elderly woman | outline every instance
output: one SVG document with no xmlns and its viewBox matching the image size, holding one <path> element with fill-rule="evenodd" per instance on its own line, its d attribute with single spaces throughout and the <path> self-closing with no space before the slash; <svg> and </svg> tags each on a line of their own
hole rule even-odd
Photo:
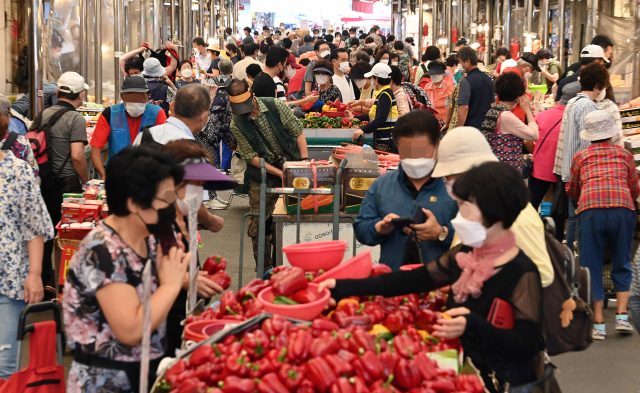
<svg viewBox="0 0 640 393">
<path fill-rule="evenodd" d="M 226 89 L 231 84 L 233 71 L 233 63 L 227 59 L 222 59 L 218 65 L 220 75 L 209 80 L 210 93 L 212 98 L 211 101 L 209 120 L 202 132 L 195 135 L 195 139 L 203 145 L 209 155 L 213 160 L 213 165 L 217 164 L 221 169 L 226 170 L 230 169 L 230 164 L 233 153 L 231 147 L 235 148 L 236 142 L 230 132 L 229 127 L 233 116 Z M 206 206 L 211 209 L 227 209 L 228 203 L 217 196 L 216 192 L 212 190 L 209 193 L 209 201 L 205 202 Z"/>
<path fill-rule="evenodd" d="M 374 65 L 380 63 L 388 65 L 390 65 L 390 52 L 386 49 L 382 48 L 376 52 Z"/>
<path fill-rule="evenodd" d="M 466 357 L 470 358 L 478 369 L 488 390 L 493 393 L 502 392 L 507 384 L 514 387 L 537 380 L 534 360 L 541 350 L 542 294 L 540 275 L 536 266 L 517 246 L 515 236 L 510 228 L 528 202 L 527 188 L 519 172 L 504 163 L 490 162 L 473 168 L 457 177 L 451 192 L 459 207 L 458 215 L 450 222 L 462 242 L 437 259 L 411 271 L 398 271 L 367 279 L 325 280 L 318 289 L 330 288 L 334 302 L 346 297 L 376 295 L 390 297 L 426 292 L 451 284 L 451 292 L 447 300 L 446 317 L 439 318 L 434 326 L 433 336 L 442 339 L 460 339 Z M 507 302 L 513 307 L 513 329 L 501 329 L 486 320 L 495 299 Z M 495 383 L 490 376 L 495 373 Z"/>
<path fill-rule="evenodd" d="M 180 235 L 161 246 L 156 237 L 170 231 L 176 218 L 175 202 L 177 197 L 176 189 L 183 176 L 183 170 L 169 155 L 141 147 L 130 147 L 121 151 L 108 162 L 105 185 L 109 200 L 110 215 L 85 237 L 71 260 L 68 271 L 63 302 L 65 328 L 68 344 L 76 350 L 67 381 L 67 392 L 95 392 L 108 386 L 114 391 L 137 391 L 140 376 L 141 344 L 143 333 L 143 270 L 147 262 L 155 266 L 151 270 L 151 339 L 149 377 L 152 384 L 159 361 L 165 353 L 166 325 L 165 320 L 181 289 L 190 258 L 190 252 L 185 252 Z"/>
<path fill-rule="evenodd" d="M 31 166 L 25 161 L 17 158 L 12 151 L 1 148 L 0 156 L 0 261 L 0 316 L 0 379 L 7 379 L 15 370 L 17 343 L 16 339 L 19 315 L 27 303 L 37 303 L 43 299 L 43 286 L 41 277 L 44 241 L 52 239 L 54 234 L 52 223 Z M 0 106 L 0 142 L 4 139 L 8 127 L 9 119 L 5 104 Z"/>
<path fill-rule="evenodd" d="M 516 72 L 505 72 L 495 80 L 495 91 L 501 102 L 488 111 L 483 122 L 481 131 L 487 139 L 494 153 L 500 161 L 508 163 L 520 172 L 522 169 L 523 140 L 534 141 L 538 139 L 539 132 L 538 127 L 532 112 L 529 95 L 525 95 L 525 88 L 521 77 Z M 524 111 L 528 124 L 523 123 L 511 110 L 519 103 Z"/>
<path fill-rule="evenodd" d="M 339 88 L 331 83 L 331 78 L 333 75 L 333 65 L 330 60 L 320 59 L 315 64 L 313 70 L 316 82 L 316 85 L 313 90 L 320 93 L 318 100 L 325 102 L 334 101 L 338 99 L 342 100 L 342 95 Z"/>
<path fill-rule="evenodd" d="M 35 158 L 29 142 L 26 137 L 10 130 L 11 112 L 10 114 L 11 105 L 10 101 L 4 96 L 0 94 L 0 127 L 4 127 L 4 122 L 7 121 L 7 126 L 9 127 L 5 133 L 3 139 L 0 139 L 0 147 L 4 150 L 11 150 L 11 151 L 15 157 L 24 161 L 32 168 L 37 184 L 40 186 L 39 167 Z"/>
<path fill-rule="evenodd" d="M 593 292 L 595 319 L 592 334 L 593 339 L 604 340 L 606 335 L 603 313 L 604 290 L 602 277 L 605 243 L 609 244 L 613 250 L 611 274 L 616 292 L 616 330 L 622 333 L 631 333 L 633 330 L 629 322 L 627 311 L 629 300 L 629 291 L 632 278 L 631 262 L 631 251 L 637 217 L 634 201 L 640 196 L 640 183 L 633 155 L 625 149 L 612 143 L 612 138 L 618 136 L 620 130 L 611 114 L 603 110 L 597 110 L 587 114 L 584 119 L 585 129 L 580 132 L 580 137 L 592 145 L 573 156 L 570 181 L 566 186 L 567 195 L 577 202 L 579 247 L 580 259 L 581 264 L 590 269 Z"/>
<path fill-rule="evenodd" d="M 179 89 L 184 86 L 195 83 L 200 83 L 200 81 L 194 78 L 193 66 L 190 60 L 184 60 L 179 63 L 178 68 L 180 76 L 180 80 L 176 81 L 175 86 Z"/>
</svg>

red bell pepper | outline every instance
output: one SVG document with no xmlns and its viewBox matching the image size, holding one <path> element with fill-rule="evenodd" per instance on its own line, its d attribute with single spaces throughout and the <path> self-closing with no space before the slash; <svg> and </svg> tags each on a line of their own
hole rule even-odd
<svg viewBox="0 0 640 393">
<path fill-rule="evenodd" d="M 384 324 L 393 334 L 398 333 L 404 329 L 404 323 L 402 313 L 398 311 L 394 311 L 387 315 Z"/>
<path fill-rule="evenodd" d="M 457 389 L 454 383 L 451 379 L 442 379 L 434 381 L 426 381 L 422 383 L 425 388 L 432 389 L 438 393 L 449 393 L 456 392 Z"/>
<path fill-rule="evenodd" d="M 349 362 L 336 354 L 329 354 L 324 357 L 326 361 L 332 368 L 336 375 L 341 376 L 345 376 L 350 377 L 353 373 L 353 368 Z"/>
<path fill-rule="evenodd" d="M 287 347 L 286 349 L 286 347 L 279 350 L 275 349 L 270 350 L 266 356 L 269 361 L 277 368 L 279 368 L 282 364 L 286 362 Z"/>
<path fill-rule="evenodd" d="M 209 359 L 213 354 L 213 347 L 210 345 L 202 345 L 193 351 L 190 357 L 189 364 L 190 368 L 195 368 L 209 361 Z"/>
<path fill-rule="evenodd" d="M 374 264 L 372 267 L 371 277 L 373 277 L 378 276 L 382 274 L 390 273 L 393 271 L 392 270 L 389 266 L 384 264 L 378 263 L 379 264 Z"/>
<path fill-rule="evenodd" d="M 361 314 L 364 309 L 364 307 L 362 307 L 351 302 L 348 302 L 341 305 L 336 310 L 336 312 L 340 312 L 346 315 L 347 316 L 352 316 Z"/>
<path fill-rule="evenodd" d="M 336 382 L 331 386 L 330 391 L 332 393 L 355 393 L 355 390 L 347 378 L 341 377 L 336 380 Z"/>
<path fill-rule="evenodd" d="M 247 365 L 249 363 L 249 359 L 244 351 L 238 355 L 235 353 L 230 353 L 225 362 L 225 369 L 231 376 L 244 377 L 248 376 L 249 372 Z"/>
<path fill-rule="evenodd" d="M 382 297 L 383 296 L 375 296 L 373 301 L 381 307 L 385 313 L 386 314 L 388 314 L 398 310 L 399 306 L 396 302 L 391 299 Z"/>
<path fill-rule="evenodd" d="M 250 333 L 246 333 L 243 339 L 243 348 L 252 359 L 261 358 L 270 348 L 270 340 L 264 331 L 258 329 Z"/>
<path fill-rule="evenodd" d="M 362 303 L 365 305 L 363 313 L 369 316 L 373 324 L 378 324 L 385 320 L 385 313 L 379 305 L 372 302 L 366 302 Z"/>
<path fill-rule="evenodd" d="M 352 365 L 354 369 L 355 374 L 361 378 L 365 381 L 365 383 L 369 385 L 375 381 L 375 378 L 372 377 L 364 366 L 363 361 L 360 359 L 355 359 L 352 363 Z"/>
<path fill-rule="evenodd" d="M 178 375 L 187 369 L 187 363 L 182 359 L 180 359 L 170 368 L 166 371 L 165 375 L 165 379 L 169 380 L 169 378 L 177 378 Z"/>
<path fill-rule="evenodd" d="M 250 371 L 249 376 L 251 379 L 260 378 L 269 373 L 278 371 L 276 365 L 271 362 L 267 357 L 262 358 L 253 362 L 248 366 Z"/>
<path fill-rule="evenodd" d="M 373 380 L 376 380 L 382 378 L 384 372 L 383 367 L 381 360 L 377 357 L 375 353 L 370 351 L 365 351 L 361 358 L 359 359 L 362 363 L 367 372 Z"/>
<path fill-rule="evenodd" d="M 388 378 L 389 376 L 394 374 L 396 366 L 400 359 L 399 355 L 394 353 L 384 352 L 379 355 L 380 360 L 382 364 L 384 378 Z"/>
<path fill-rule="evenodd" d="M 289 389 L 280 381 L 276 373 L 269 373 L 262 378 L 258 384 L 257 389 L 259 393 L 290 393 Z"/>
<path fill-rule="evenodd" d="M 330 332 L 339 330 L 339 326 L 328 318 L 324 317 L 313 319 L 312 328 L 315 331 L 328 331 Z"/>
<path fill-rule="evenodd" d="M 355 354 L 343 349 L 342 348 L 339 352 L 338 350 L 337 356 L 338 356 L 349 363 L 358 358 L 359 357 Z"/>
<path fill-rule="evenodd" d="M 213 274 L 217 272 L 226 270 L 227 262 L 224 258 L 216 255 L 217 256 L 209 256 L 205 262 L 202 269 L 203 271 L 207 271 L 209 274 Z"/>
<path fill-rule="evenodd" d="M 370 393 L 370 390 L 362 378 L 357 376 L 352 376 L 354 377 L 349 378 L 349 382 L 353 385 L 355 393 Z"/>
<path fill-rule="evenodd" d="M 228 291 L 223 293 L 221 297 L 220 304 L 220 312 L 222 316 L 233 315 L 238 315 L 243 312 L 242 308 L 238 302 L 236 301 L 236 297 L 234 291 Z"/>
<path fill-rule="evenodd" d="M 247 319 L 251 318 L 266 311 L 263 308 L 262 303 L 258 301 L 253 299 L 248 299 L 250 300 L 246 300 L 244 304 L 243 304 L 245 312 L 244 315 Z"/>
<path fill-rule="evenodd" d="M 291 333 L 289 341 L 288 348 L 287 358 L 295 362 L 300 362 L 306 360 L 313 340 L 310 330 L 304 330 L 300 329 Z"/>
<path fill-rule="evenodd" d="M 480 393 L 484 391 L 484 388 L 482 383 L 476 375 L 471 375 L 461 374 L 456 377 L 455 382 L 456 386 L 459 391 L 463 391 L 471 393 Z"/>
<path fill-rule="evenodd" d="M 200 392 L 202 387 L 203 387 L 202 382 L 197 379 L 193 378 L 189 378 L 189 379 L 182 381 L 177 391 L 177 393 L 198 393 Z"/>
<path fill-rule="evenodd" d="M 332 317 L 335 322 L 342 328 L 353 326 L 362 326 L 366 331 L 370 330 L 373 326 L 372 320 L 368 315 L 364 314 L 359 315 L 349 316 L 344 313 L 340 311 L 335 311 Z"/>
<path fill-rule="evenodd" d="M 290 298 L 300 304 L 304 304 L 313 302 L 317 300 L 317 296 L 307 289 L 301 289 L 303 290 L 296 291 Z"/>
<path fill-rule="evenodd" d="M 290 296 L 300 290 L 308 288 L 308 282 L 305 276 L 304 270 L 298 267 L 292 267 L 292 268 L 274 275 L 270 278 L 270 282 L 273 288 L 273 293 L 277 296 Z"/>
<path fill-rule="evenodd" d="M 226 393 L 253 393 L 256 387 L 256 382 L 252 379 L 244 378 L 240 378 L 236 376 L 228 376 L 222 381 L 218 384 L 221 389 Z"/>
<path fill-rule="evenodd" d="M 319 337 L 314 339 L 310 347 L 309 354 L 313 357 L 318 357 L 336 353 L 340 350 L 340 346 L 338 344 L 337 339 L 332 336 L 330 332 L 323 332 Z"/>
<path fill-rule="evenodd" d="M 314 385 L 308 380 L 306 378 L 298 388 L 297 387 L 296 393 L 314 393 L 317 391 L 314 389 Z"/>
<path fill-rule="evenodd" d="M 214 365 L 211 363 L 207 362 L 207 363 L 202 364 L 195 369 L 194 377 L 200 380 L 205 382 L 209 382 L 209 379 L 212 374 L 214 374 Z"/>
<path fill-rule="evenodd" d="M 421 376 L 423 380 L 433 380 L 437 375 L 437 366 L 423 351 L 415 356 L 415 360 L 418 366 Z"/>
<path fill-rule="evenodd" d="M 324 358 L 314 358 L 309 361 L 307 365 L 308 369 L 307 373 L 310 380 L 320 392 L 327 392 L 336 379 L 336 375 Z"/>
<path fill-rule="evenodd" d="M 419 309 L 416 315 L 416 325 L 418 329 L 425 330 L 431 334 L 434 331 L 433 326 L 436 322 L 437 318 L 434 312 L 428 309 Z"/>
<path fill-rule="evenodd" d="M 394 337 L 394 348 L 396 352 L 402 357 L 406 359 L 413 359 L 414 355 L 418 354 L 420 347 L 409 335 L 405 334 L 399 334 Z"/>
<path fill-rule="evenodd" d="M 279 368 L 278 374 L 280 378 L 288 389 L 293 391 L 298 388 L 301 384 L 304 378 L 304 374 L 299 367 L 288 364 L 284 364 Z"/>
<path fill-rule="evenodd" d="M 366 331 L 362 328 L 359 327 L 354 330 L 353 334 L 353 338 L 358 345 L 366 351 L 371 351 L 376 352 L 376 347 L 375 342 L 372 336 Z"/>
<path fill-rule="evenodd" d="M 283 329 L 283 319 L 278 316 L 279 315 L 274 315 L 274 317 L 265 320 L 262 324 L 261 328 L 268 336 L 273 337 L 277 336 Z"/>
<path fill-rule="evenodd" d="M 217 273 L 211 274 L 206 275 L 205 277 L 214 283 L 225 289 L 225 290 L 229 288 L 231 284 L 231 277 L 224 271 L 218 271 Z"/>
<path fill-rule="evenodd" d="M 236 299 L 240 304 L 248 298 L 255 299 L 262 290 L 270 286 L 269 282 L 261 279 L 256 278 L 247 284 L 239 290 L 236 296 Z"/>
<path fill-rule="evenodd" d="M 415 387 L 419 385 L 421 380 L 421 375 L 418 366 L 415 361 L 403 359 L 401 358 L 396 366 L 394 375 L 395 379 L 395 383 L 401 388 L 405 390 Z"/>
<path fill-rule="evenodd" d="M 390 383 L 392 383 L 394 379 L 394 375 L 389 376 L 386 381 L 380 380 L 377 381 L 370 386 L 371 393 L 395 393 L 396 391 L 395 387 Z"/>
<path fill-rule="evenodd" d="M 224 393 L 223 390 L 218 387 L 214 387 L 207 389 L 206 393 Z"/>
</svg>

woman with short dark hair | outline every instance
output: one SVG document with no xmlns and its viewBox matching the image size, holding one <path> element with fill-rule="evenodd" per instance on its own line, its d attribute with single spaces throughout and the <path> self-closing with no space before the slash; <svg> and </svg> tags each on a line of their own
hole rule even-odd
<svg viewBox="0 0 640 393">
<path fill-rule="evenodd" d="M 516 386 L 536 381 L 535 360 L 540 351 L 542 311 L 541 280 L 537 267 L 516 245 L 515 235 L 510 228 L 520 213 L 527 205 L 529 197 L 525 183 L 518 171 L 503 163 L 489 162 L 473 168 L 456 179 L 451 193 L 460 210 L 451 223 L 462 242 L 437 259 L 411 271 L 397 271 L 366 279 L 325 280 L 318 289 L 329 288 L 334 302 L 347 297 L 377 295 L 387 297 L 426 292 L 448 285 L 452 288 L 447 300 L 446 318 L 439 318 L 434 326 L 433 336 L 447 340 L 459 338 L 465 354 L 479 370 L 487 388 L 492 393 L 503 392 L 505 385 Z M 487 320 L 490 309 L 498 299 L 512 305 L 514 326 L 510 329 L 499 328 Z M 490 376 L 495 371 L 497 387 Z"/>
<path fill-rule="evenodd" d="M 161 246 L 157 236 L 166 235 L 170 239 L 173 234 L 172 225 L 175 220 L 176 185 L 182 181 L 183 170 L 169 155 L 143 147 L 128 147 L 110 159 L 105 184 L 106 192 L 109 196 L 110 215 L 86 236 L 71 260 L 68 271 L 63 302 L 65 329 L 68 344 L 76 350 L 67 381 L 67 392 L 93 392 L 107 385 L 118 391 L 137 391 L 140 376 L 141 344 L 143 332 L 143 270 L 147 263 L 151 263 L 151 336 L 149 378 L 153 384 L 157 367 L 165 352 L 166 318 L 180 290 L 190 259 L 190 252 L 185 253 L 180 235 Z"/>
<path fill-rule="evenodd" d="M 539 132 L 538 127 L 532 112 L 530 97 L 526 95 L 522 79 L 516 72 L 505 72 L 495 80 L 495 90 L 500 102 L 491 108 L 487 113 L 483 122 L 481 131 L 487 139 L 494 153 L 500 161 L 508 163 L 519 171 L 522 171 L 522 162 L 523 140 L 534 141 L 538 139 Z M 529 124 L 523 123 L 511 110 L 519 103 L 524 111 Z"/>
</svg>

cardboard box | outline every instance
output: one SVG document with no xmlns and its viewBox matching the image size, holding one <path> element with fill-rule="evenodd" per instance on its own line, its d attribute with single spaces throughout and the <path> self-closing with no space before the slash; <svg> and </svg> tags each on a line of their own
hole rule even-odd
<svg viewBox="0 0 640 393">
<path fill-rule="evenodd" d="M 359 213 L 362 202 L 372 183 L 381 175 L 381 169 L 378 163 L 378 158 L 376 154 L 360 153 L 347 153 L 346 156 L 348 163 L 342 174 L 341 188 L 341 208 L 345 213 L 354 214 Z M 382 171 L 384 174 L 388 169 L 384 168 Z"/>
<path fill-rule="evenodd" d="M 84 198 L 87 200 L 94 200 L 98 199 L 99 193 L 99 187 L 94 185 L 95 186 L 89 186 L 84 193 Z"/>
<path fill-rule="evenodd" d="M 286 162 L 283 168 L 283 182 L 285 187 L 308 189 L 314 188 L 314 183 L 319 188 L 321 187 L 333 189 L 335 185 L 336 166 L 330 163 L 315 165 L 315 183 L 314 181 L 314 169 L 309 162 Z M 333 195 L 324 195 L 312 196 L 304 196 L 301 202 L 301 213 L 309 214 L 318 213 L 332 213 L 334 208 Z M 297 213 L 297 195 L 285 195 L 285 205 L 287 213 Z M 318 201 L 317 212 L 315 209 L 314 199 Z"/>
<path fill-rule="evenodd" d="M 81 193 L 64 193 L 63 195 L 63 199 L 66 198 L 84 198 L 84 195 Z"/>
<path fill-rule="evenodd" d="M 91 205 L 84 205 L 68 203 L 62 203 L 62 223 L 77 223 L 92 222 L 99 221 L 100 217 L 100 212 L 101 208 L 99 206 Z"/>
</svg>

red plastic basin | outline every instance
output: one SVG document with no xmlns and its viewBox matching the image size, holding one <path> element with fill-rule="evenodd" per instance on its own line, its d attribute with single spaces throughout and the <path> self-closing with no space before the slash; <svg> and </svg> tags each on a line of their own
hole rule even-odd
<svg viewBox="0 0 640 393">
<path fill-rule="evenodd" d="M 372 260 L 370 255 L 372 250 L 367 250 L 364 252 L 359 254 L 347 261 L 317 277 L 311 282 L 315 283 L 319 283 L 331 278 L 336 279 L 355 279 L 366 278 L 370 276 L 372 268 Z"/>
<path fill-rule="evenodd" d="M 296 244 L 283 247 L 282 249 L 291 265 L 302 268 L 305 271 L 329 270 L 340 264 L 343 258 L 348 242 L 339 240 L 337 241 L 324 241 Z"/>
<path fill-rule="evenodd" d="M 425 265 L 422 264 L 412 264 L 408 265 L 404 265 L 400 267 L 400 270 L 404 271 L 408 271 L 416 269 L 421 267 Z"/>
<path fill-rule="evenodd" d="M 233 320 L 206 320 L 204 321 L 198 321 L 190 323 L 185 326 L 185 340 L 189 340 L 197 342 L 203 341 L 226 325 L 230 323 L 238 323 L 241 321 Z M 205 329 L 213 325 L 220 327 L 216 330 L 212 332 L 208 330 L 205 334 Z M 211 329 L 214 330 L 213 326 Z"/>
<path fill-rule="evenodd" d="M 281 315 L 286 317 L 308 321 L 312 320 L 321 314 L 331 294 L 329 290 L 325 288 L 322 293 L 317 293 L 318 285 L 310 283 L 308 289 L 312 294 L 317 294 L 316 300 L 310 303 L 295 305 L 280 305 L 272 303 L 275 298 L 275 296 L 271 287 L 266 288 L 258 294 L 257 300 L 261 302 L 264 308 L 268 313 Z"/>
<path fill-rule="evenodd" d="M 220 320 L 212 323 L 209 320 L 210 324 L 206 326 L 202 329 L 203 336 L 204 335 L 208 337 L 213 335 L 224 328 L 227 324 L 234 323 L 239 323 L 242 321 L 230 321 Z"/>
</svg>

